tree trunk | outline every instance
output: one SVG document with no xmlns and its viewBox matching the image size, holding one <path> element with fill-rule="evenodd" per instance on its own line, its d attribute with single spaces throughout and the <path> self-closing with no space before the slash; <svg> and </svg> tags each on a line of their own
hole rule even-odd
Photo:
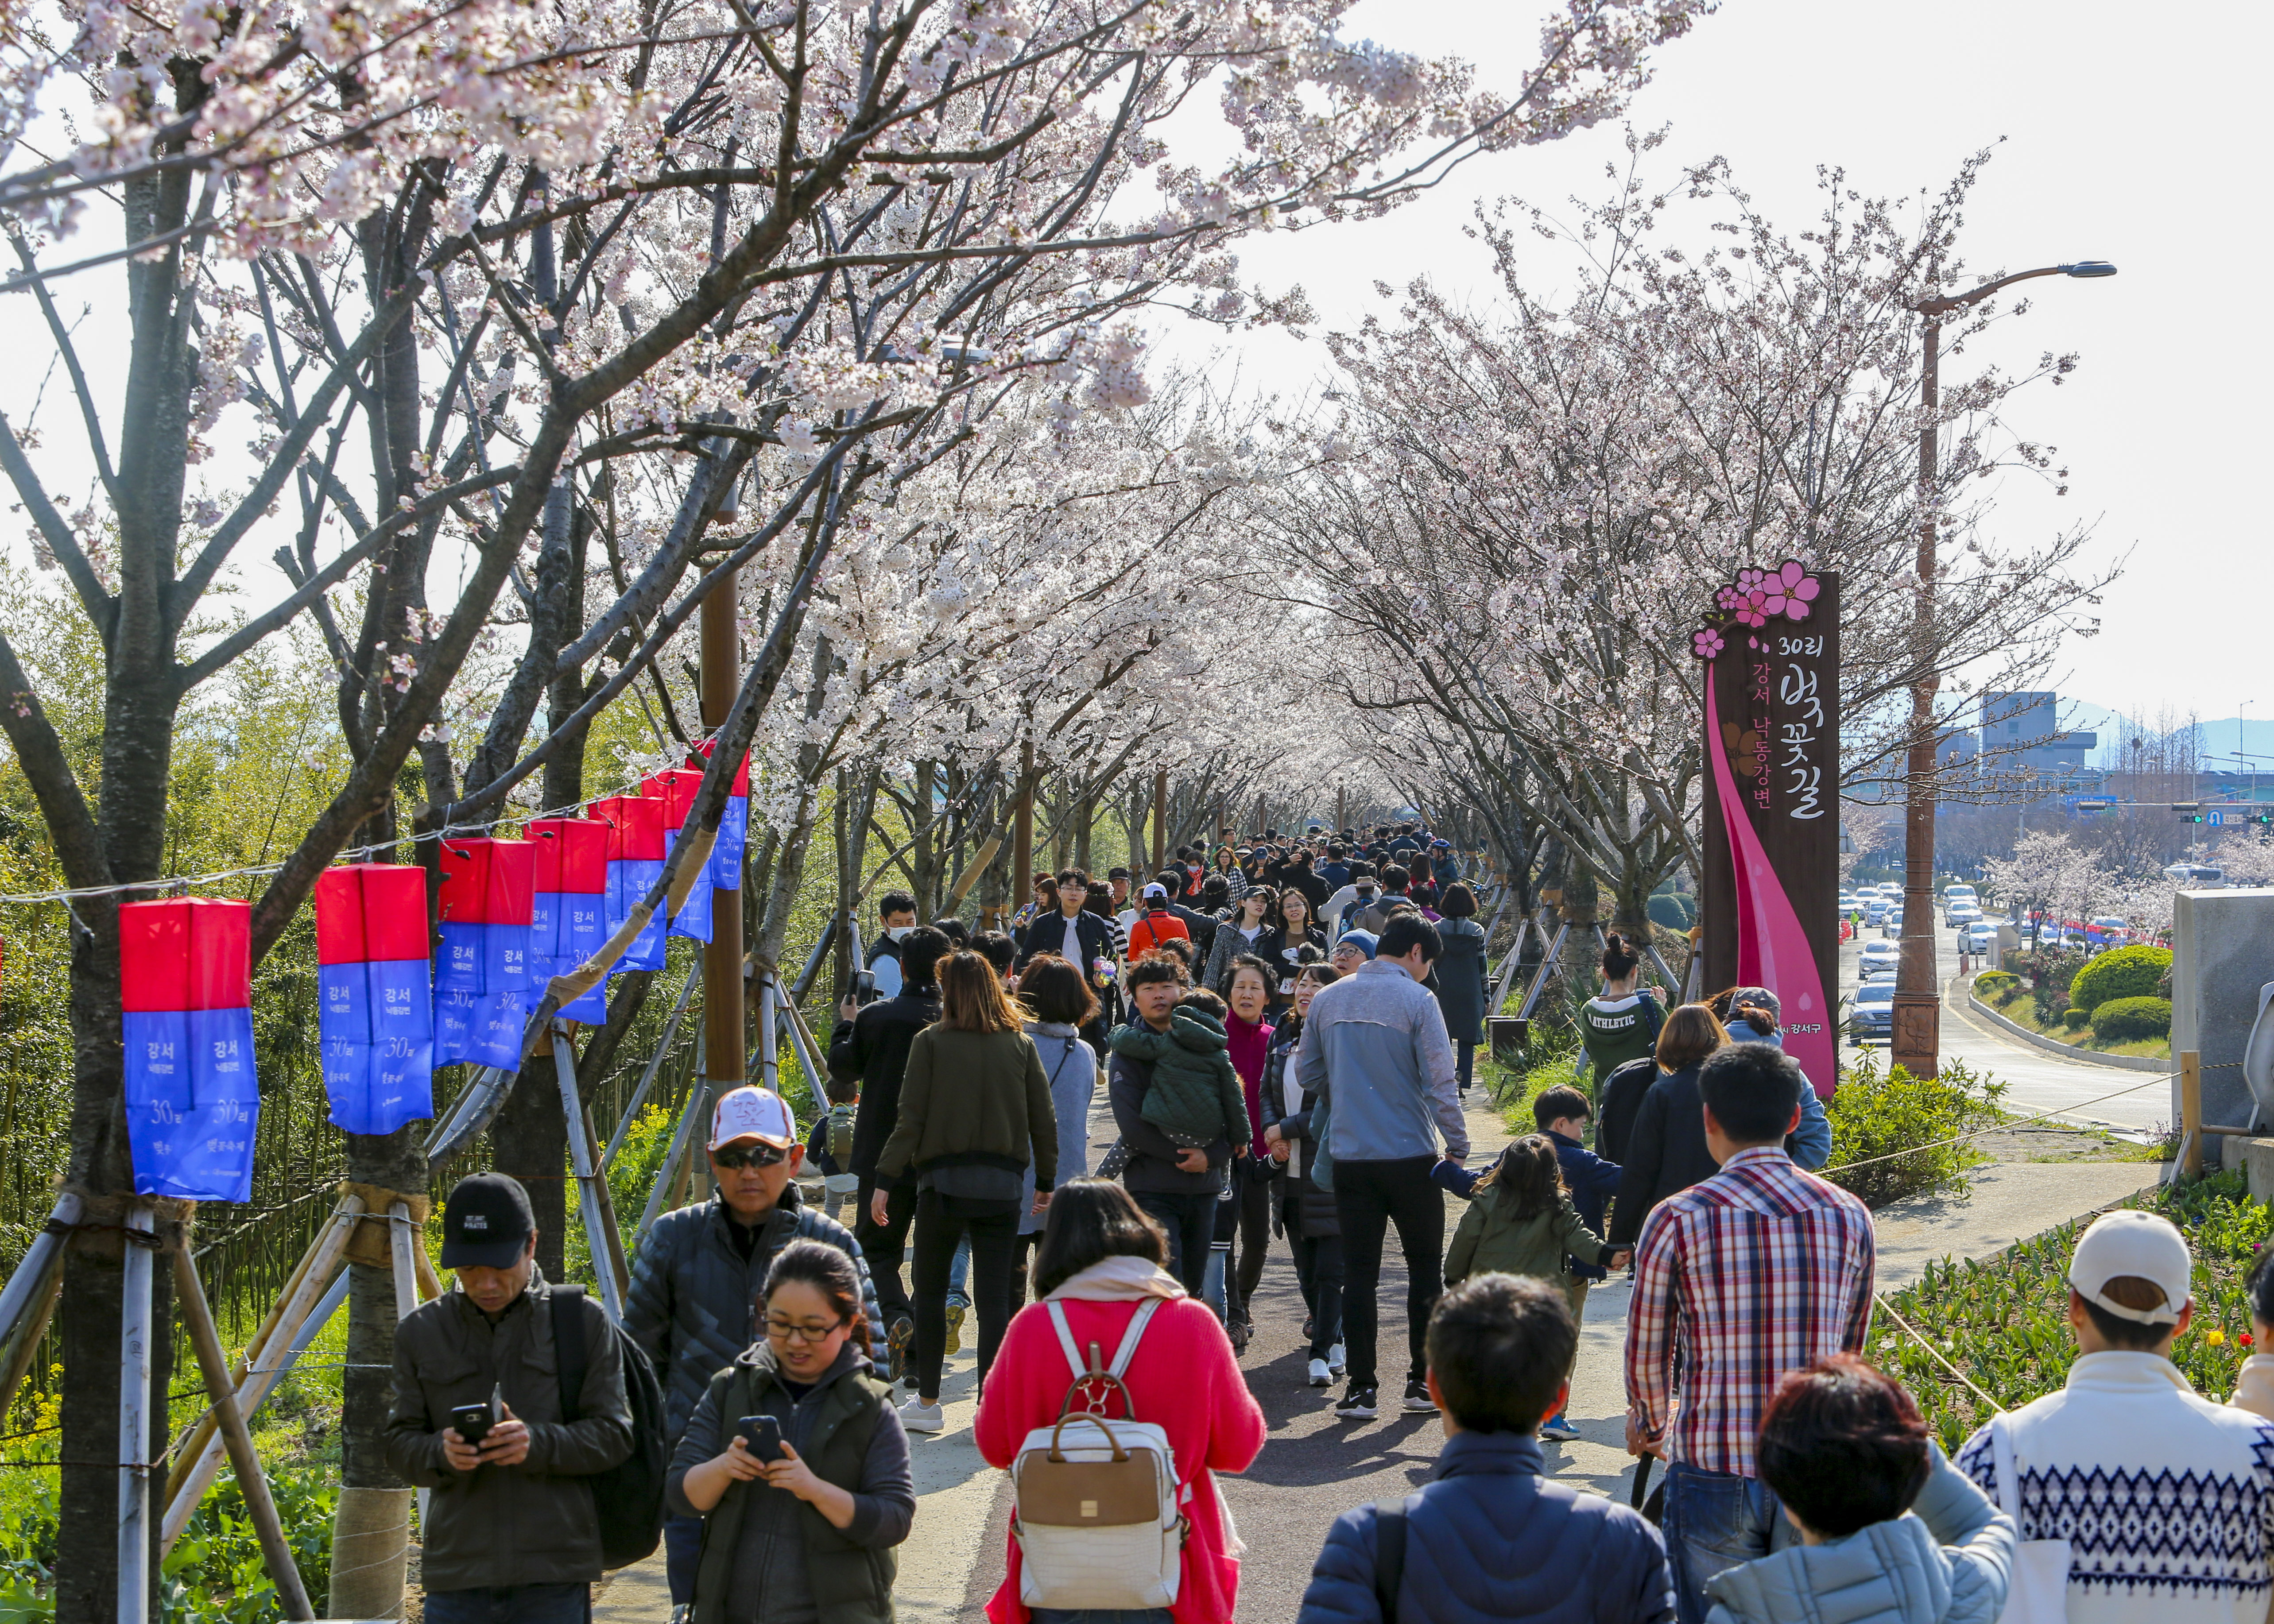
<svg viewBox="0 0 2274 1624">
<path fill-rule="evenodd" d="M 563 1280 L 568 1208 L 565 1171 L 568 1157 L 567 1124 L 551 1060 L 543 1057 L 524 1067 L 491 1124 L 490 1139 L 494 1169 L 519 1179 L 528 1191 L 538 1232 L 538 1263 L 548 1280 Z"/>
</svg>

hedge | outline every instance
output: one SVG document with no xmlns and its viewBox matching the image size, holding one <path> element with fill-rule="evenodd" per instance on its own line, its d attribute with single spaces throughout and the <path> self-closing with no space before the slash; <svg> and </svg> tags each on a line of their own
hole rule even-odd
<svg viewBox="0 0 2274 1624">
<path fill-rule="evenodd" d="M 2170 1000 L 2148 996 L 2132 996 L 2108 1000 L 2096 1008 L 2090 1019 L 2095 1034 L 2101 1041 L 2113 1043 L 2168 1036 L 2171 1027 L 2172 1007 Z"/>
<path fill-rule="evenodd" d="M 1999 997 L 2021 985 L 2019 976 L 2002 971 L 1990 971 L 1977 975 L 1973 983 L 1974 993 L 1988 1001 L 1995 1002 Z"/>
<path fill-rule="evenodd" d="M 2152 997 L 2173 961 L 2170 949 L 2142 944 L 2116 949 L 2094 958 L 2075 974 L 2068 989 L 2071 1005 L 2091 1011 L 2108 1001 Z"/>
<path fill-rule="evenodd" d="M 1646 914 L 1653 922 L 1670 930 L 1685 932 L 1696 923 L 1697 914 L 1694 903 L 1689 896 L 1679 893 L 1659 893 L 1649 897 L 1646 905 Z"/>
<path fill-rule="evenodd" d="M 2090 1011 L 2073 1006 L 2062 1011 L 2060 1019 L 2065 1028 L 2073 1031 L 2082 1030 L 2090 1018 Z"/>
</svg>

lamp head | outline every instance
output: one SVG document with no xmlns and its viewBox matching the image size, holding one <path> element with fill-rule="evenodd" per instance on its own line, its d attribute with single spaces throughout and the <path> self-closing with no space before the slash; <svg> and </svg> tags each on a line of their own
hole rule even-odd
<svg viewBox="0 0 2274 1624">
<path fill-rule="evenodd" d="M 2101 278 L 2117 274 L 2117 267 L 2110 262 L 2097 260 L 2090 260 L 2062 265 L 2058 267 L 2063 274 L 2074 278 Z"/>
</svg>

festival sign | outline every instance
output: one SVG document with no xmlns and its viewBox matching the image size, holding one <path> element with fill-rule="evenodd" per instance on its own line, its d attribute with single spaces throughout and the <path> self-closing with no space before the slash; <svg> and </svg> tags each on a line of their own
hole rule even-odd
<svg viewBox="0 0 2274 1624">
<path fill-rule="evenodd" d="M 1840 744 L 1837 576 L 1788 560 L 1773 570 L 1746 569 L 1715 593 L 1714 609 L 1693 635 L 1693 654 L 1706 664 L 1702 909 L 1704 979 L 1709 991 L 1736 985 L 1764 987 L 1779 996 L 1785 1044 L 1821 1097 L 1830 1098 L 1836 1084 L 1837 921 Z"/>
</svg>

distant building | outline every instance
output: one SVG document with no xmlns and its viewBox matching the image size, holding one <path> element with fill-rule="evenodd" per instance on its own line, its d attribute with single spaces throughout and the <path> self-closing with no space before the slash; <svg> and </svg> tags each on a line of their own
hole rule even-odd
<svg viewBox="0 0 2274 1624">
<path fill-rule="evenodd" d="M 2085 768 L 2085 758 L 2098 744 L 2096 732 L 2063 730 L 2059 727 L 2058 695 L 2051 691 L 1984 692 L 1980 700 L 1978 747 L 1984 771 L 2003 778 L 2029 773 L 2039 779 L 2052 780 L 2079 776 Z"/>
</svg>

